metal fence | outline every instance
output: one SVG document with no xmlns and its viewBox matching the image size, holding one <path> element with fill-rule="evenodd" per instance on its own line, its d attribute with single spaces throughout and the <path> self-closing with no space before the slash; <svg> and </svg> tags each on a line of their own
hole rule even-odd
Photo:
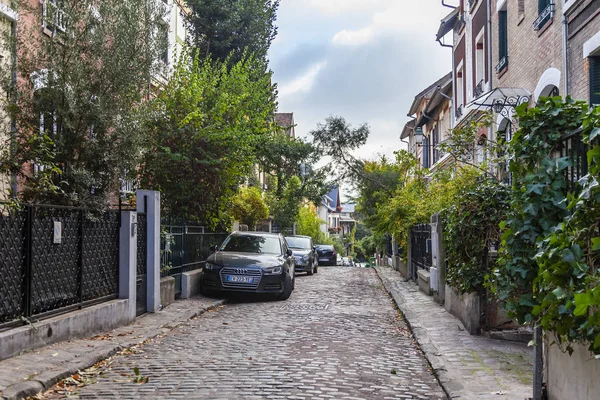
<svg viewBox="0 0 600 400">
<path fill-rule="evenodd" d="M 557 149 L 555 155 L 557 157 L 568 157 L 572 164 L 572 165 L 565 170 L 566 179 L 569 185 L 567 189 L 570 192 L 577 191 L 577 183 L 583 176 L 587 175 L 588 171 L 587 153 L 589 149 L 588 145 L 582 141 L 582 129 L 578 129 L 563 136 Z"/>
<path fill-rule="evenodd" d="M 31 318 L 41 318 L 114 298 L 118 295 L 119 251 L 119 211 L 96 213 L 90 210 L 57 206 L 26 205 L 17 210 L 0 203 L 0 328 L 22 323 Z"/>
<path fill-rule="evenodd" d="M 411 232 L 411 261 L 413 266 L 412 271 L 412 279 L 416 281 L 417 279 L 417 269 L 423 269 L 429 271 L 432 264 L 431 237 L 431 224 L 417 224 L 412 227 Z"/>
<path fill-rule="evenodd" d="M 201 269 L 205 261 L 212 253 L 215 245 L 220 245 L 228 235 L 228 233 L 208 233 L 203 226 L 178 225 L 162 225 L 161 230 L 161 277 L 172 276 L 175 280 L 175 296 L 181 295 L 181 273 Z"/>
</svg>

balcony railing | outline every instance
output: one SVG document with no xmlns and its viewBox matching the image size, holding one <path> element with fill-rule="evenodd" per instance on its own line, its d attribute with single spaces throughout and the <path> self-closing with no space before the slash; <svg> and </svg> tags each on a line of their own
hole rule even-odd
<svg viewBox="0 0 600 400">
<path fill-rule="evenodd" d="M 459 105 L 461 106 L 458 106 L 456 110 L 455 115 L 457 119 L 461 117 L 463 114 L 463 105 Z"/>
<path fill-rule="evenodd" d="M 548 21 L 553 17 L 554 13 L 554 4 L 550 3 L 545 9 L 541 11 L 538 17 L 533 23 L 533 29 L 536 31 L 540 30 L 545 24 Z"/>
<path fill-rule="evenodd" d="M 483 79 L 476 85 L 475 90 L 475 97 L 479 97 L 484 91 L 484 81 Z"/>
<path fill-rule="evenodd" d="M 505 69 L 508 65 L 508 58 L 507 56 L 503 56 L 499 61 L 495 68 L 496 73 L 499 73 Z"/>
</svg>

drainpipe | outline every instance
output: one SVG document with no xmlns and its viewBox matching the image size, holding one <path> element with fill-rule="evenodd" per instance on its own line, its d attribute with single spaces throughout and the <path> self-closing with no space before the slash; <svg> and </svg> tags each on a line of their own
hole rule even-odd
<svg viewBox="0 0 600 400">
<path fill-rule="evenodd" d="M 568 62 L 567 29 L 568 28 L 567 21 L 567 17 L 563 13 L 562 28 L 562 39 L 563 75 L 564 79 L 563 86 L 564 97 L 569 96 L 569 83 L 568 85 L 569 77 Z"/>
<path fill-rule="evenodd" d="M 441 2 L 443 6 L 453 9 L 455 9 L 458 7 L 456 6 L 450 5 L 445 3 L 445 0 L 441 0 L 443 1 Z"/>
<path fill-rule="evenodd" d="M 453 99 L 457 89 L 453 86 L 456 80 L 455 61 L 454 46 L 443 43 L 440 38 L 436 40 L 441 46 L 452 49 L 452 77 Z M 455 116 L 454 103 L 452 99 L 450 100 L 451 124 L 451 128 L 454 128 L 455 124 Z M 453 6 L 445 3 L 445 0 L 442 0 L 442 5 L 449 8 L 453 9 L 453 10 L 457 8 L 457 6 Z"/>
</svg>

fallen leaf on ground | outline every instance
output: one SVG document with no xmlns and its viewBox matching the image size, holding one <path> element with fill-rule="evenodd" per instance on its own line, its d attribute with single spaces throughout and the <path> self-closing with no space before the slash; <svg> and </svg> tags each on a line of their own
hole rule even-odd
<svg viewBox="0 0 600 400">
<path fill-rule="evenodd" d="M 57 355 L 60 353 L 56 352 L 52 354 L 52 358 L 53 357 L 59 356 Z"/>
</svg>

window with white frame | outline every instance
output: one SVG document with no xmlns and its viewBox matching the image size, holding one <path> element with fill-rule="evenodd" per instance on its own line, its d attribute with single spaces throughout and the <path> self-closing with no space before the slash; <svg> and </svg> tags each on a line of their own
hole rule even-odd
<svg viewBox="0 0 600 400">
<path fill-rule="evenodd" d="M 43 0 L 42 9 L 42 21 L 43 27 L 53 32 L 57 31 L 65 33 L 66 29 L 66 18 L 64 10 L 64 0 Z"/>
<path fill-rule="evenodd" d="M 483 28 L 476 38 L 475 57 L 475 98 L 482 94 L 484 90 L 485 72 L 485 38 L 484 31 Z"/>
</svg>

